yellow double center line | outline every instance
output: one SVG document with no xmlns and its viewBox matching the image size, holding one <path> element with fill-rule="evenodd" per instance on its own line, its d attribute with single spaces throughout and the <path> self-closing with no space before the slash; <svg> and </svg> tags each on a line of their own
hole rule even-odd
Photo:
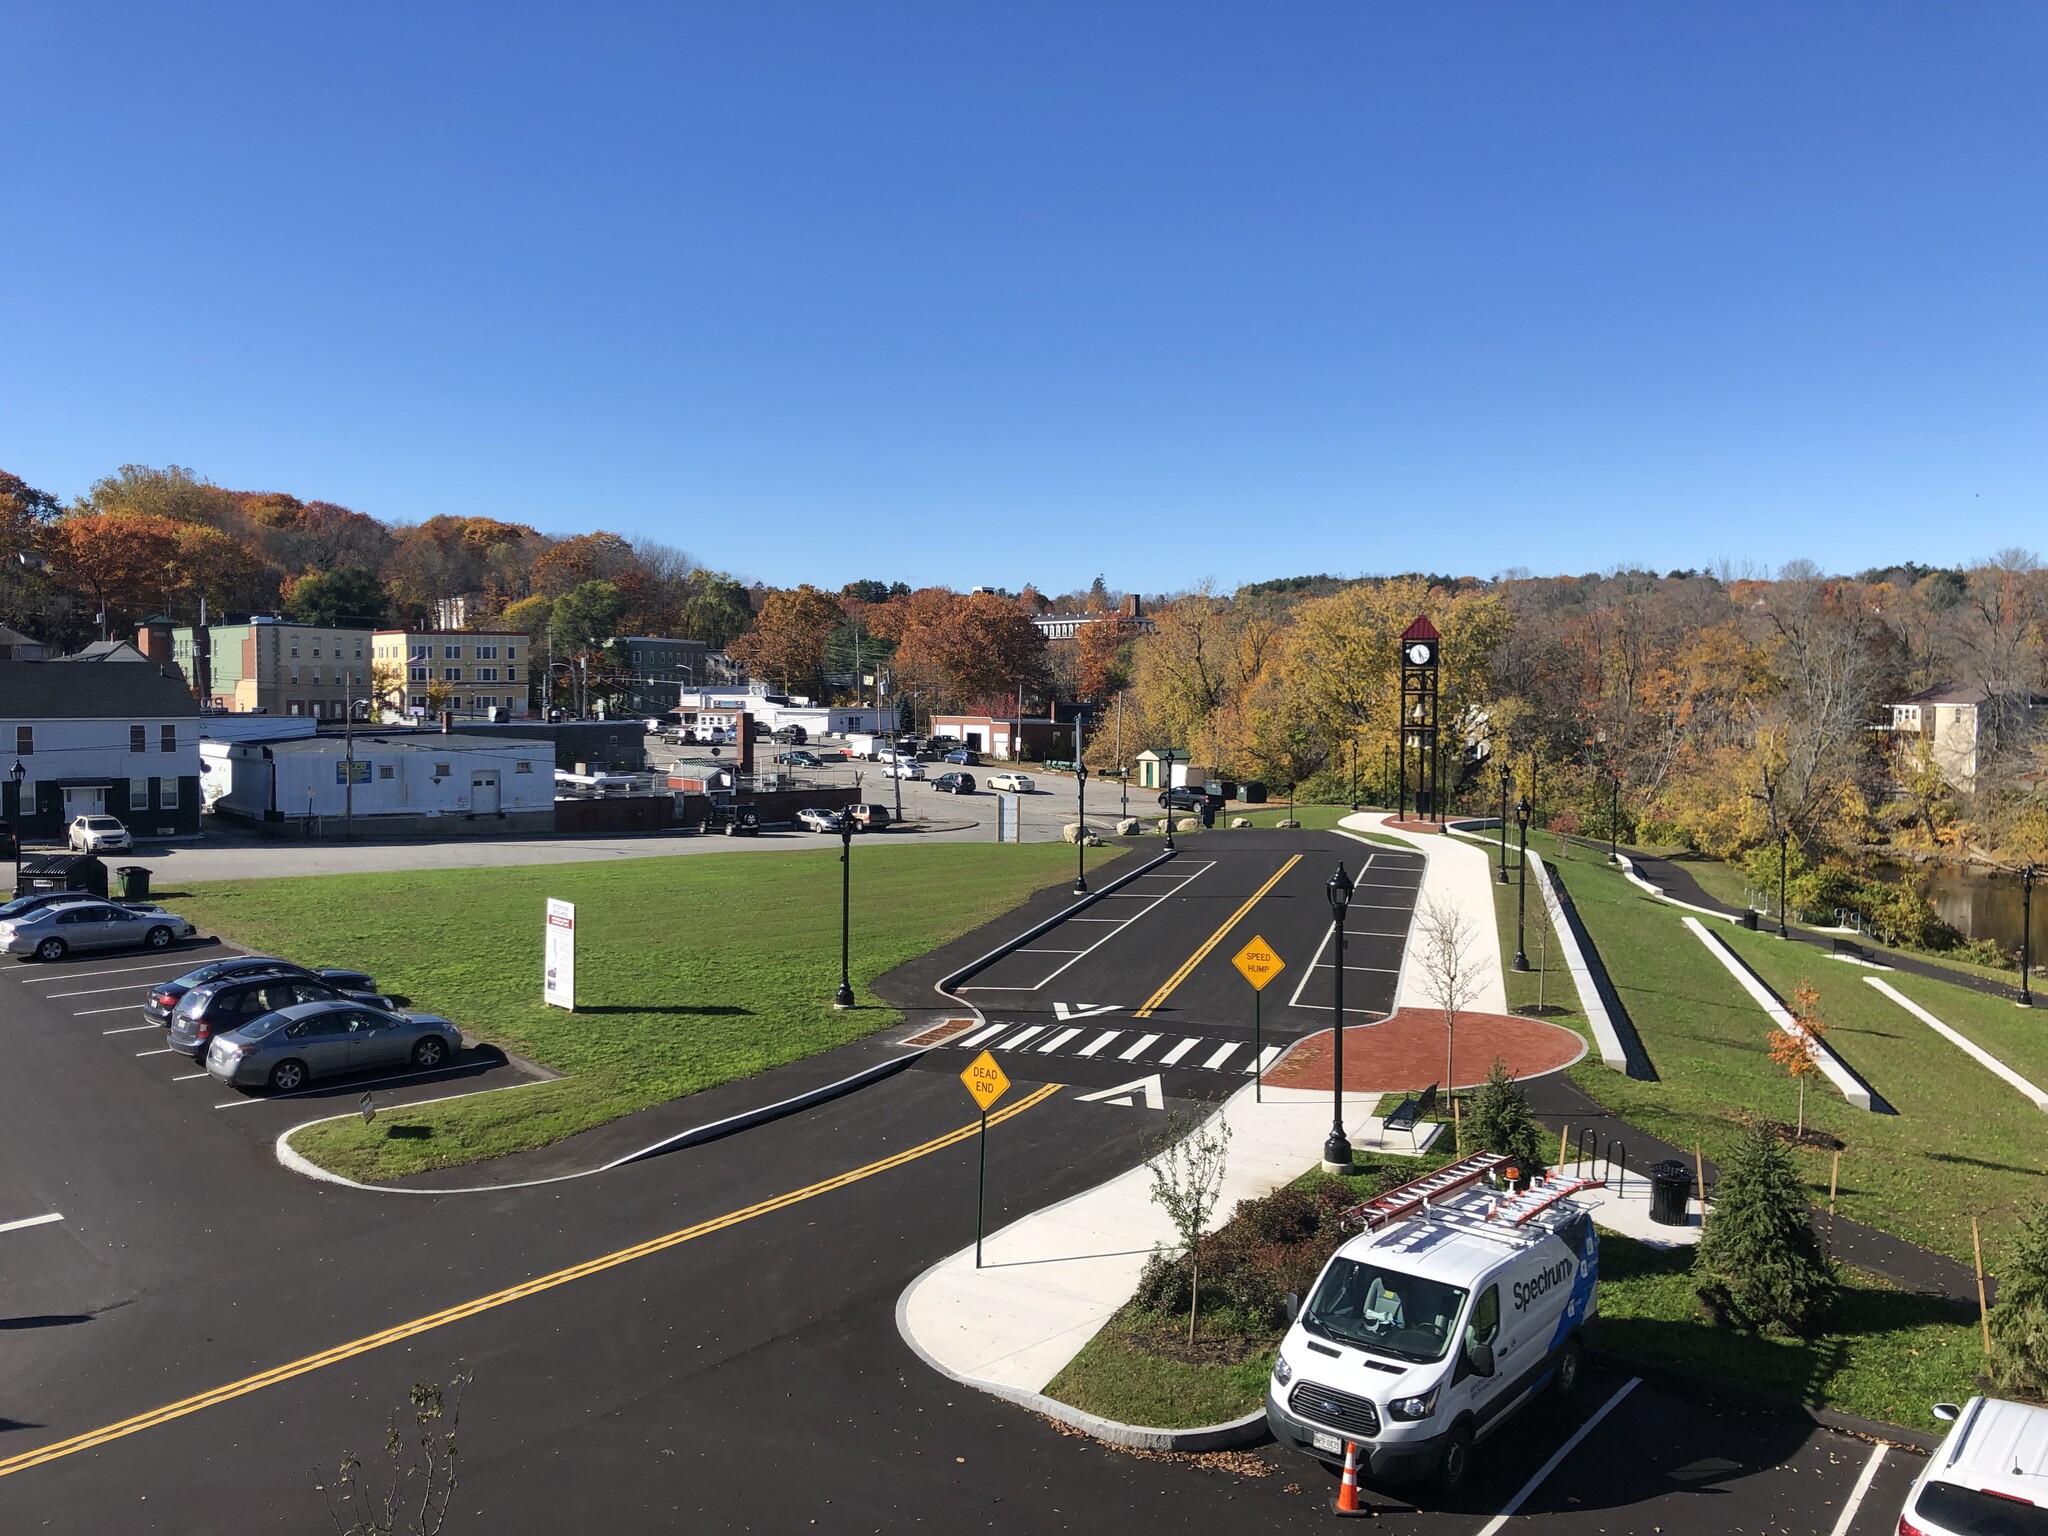
<svg viewBox="0 0 2048 1536">
<path fill-rule="evenodd" d="M 1135 1013 L 1136 1018 L 1149 1017 L 1252 909 L 1301 859 L 1303 855 L 1298 854 L 1291 857 L 1187 959 Z"/>
<path fill-rule="evenodd" d="M 0 1461 L 0 1477 L 14 1474 L 154 1427 L 406 1339 L 674 1247 L 864 1180 L 972 1138 L 982 1127 L 978 1121 L 891 1156 L 685 1228 L 404 1323 L 77 1436 Z M 991 1126 L 1028 1111 L 1059 1090 L 1060 1084 L 1047 1084 L 987 1118 Z"/>
</svg>

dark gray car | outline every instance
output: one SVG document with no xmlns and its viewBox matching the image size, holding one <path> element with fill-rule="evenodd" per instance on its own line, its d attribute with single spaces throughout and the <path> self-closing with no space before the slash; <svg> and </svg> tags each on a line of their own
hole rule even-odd
<svg viewBox="0 0 2048 1536">
<path fill-rule="evenodd" d="M 180 999 L 170 1017 L 166 1044 L 203 1063 L 214 1037 L 229 1033 L 274 1011 L 302 1003 L 344 999 L 343 992 L 319 979 L 278 970 L 269 973 L 218 980 L 193 988 Z M 350 1000 L 383 1006 L 383 998 L 356 998 Z"/>
<path fill-rule="evenodd" d="M 215 1079 L 242 1088 L 267 1087 L 277 1092 L 293 1092 L 312 1079 L 392 1068 L 434 1069 L 449 1063 L 461 1046 L 461 1032 L 452 1022 L 435 1015 L 390 1012 L 347 999 L 295 1003 L 214 1038 L 206 1056 L 206 1069 Z"/>
</svg>

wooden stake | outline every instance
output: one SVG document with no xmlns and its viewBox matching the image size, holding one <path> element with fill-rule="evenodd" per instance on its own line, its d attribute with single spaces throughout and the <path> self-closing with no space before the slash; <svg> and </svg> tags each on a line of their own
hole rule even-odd
<svg viewBox="0 0 2048 1536">
<path fill-rule="evenodd" d="M 1461 1102 L 1453 1092 L 1454 1152 L 1462 1152 L 1461 1107 Z"/>
<path fill-rule="evenodd" d="M 1829 1208 L 1829 1214 L 1832 1220 L 1836 1211 L 1839 1171 L 1842 1152 L 1838 1149 L 1833 1154 L 1831 1170 Z"/>
<path fill-rule="evenodd" d="M 1569 1140 L 1570 1128 L 1568 1124 L 1562 1128 L 1560 1136 L 1560 1149 L 1558 1163 L 1558 1168 L 1561 1173 L 1565 1165 Z"/>
<path fill-rule="evenodd" d="M 1972 1228 L 1976 1281 L 1980 1310 L 1980 1322 L 1985 1352 L 1988 1359 L 1991 1354 L 1991 1337 L 1989 1331 L 1985 1284 L 1981 1248 L 1981 1240 L 1978 1218 L 1972 1217 Z"/>
<path fill-rule="evenodd" d="M 1696 1137 L 1695 1150 L 1696 1174 L 1698 1181 L 1698 1197 L 1703 1224 L 1706 1211 L 1706 1199 L 1702 1149 L 1700 1140 Z"/>
</svg>

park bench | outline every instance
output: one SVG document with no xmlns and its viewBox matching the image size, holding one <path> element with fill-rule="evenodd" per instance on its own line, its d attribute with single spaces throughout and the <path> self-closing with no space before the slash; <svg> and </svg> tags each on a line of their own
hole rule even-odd
<svg viewBox="0 0 2048 1536">
<path fill-rule="evenodd" d="M 1419 1095 L 1409 1095 L 1384 1120 L 1385 1130 L 1408 1130 L 1414 1142 L 1419 1146 L 1419 1124 L 1436 1109 L 1438 1098 L 1438 1085 L 1434 1083 Z"/>
</svg>

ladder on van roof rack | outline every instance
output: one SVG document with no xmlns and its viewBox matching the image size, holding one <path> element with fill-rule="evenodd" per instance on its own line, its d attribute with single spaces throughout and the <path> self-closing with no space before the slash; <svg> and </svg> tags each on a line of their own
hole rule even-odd
<svg viewBox="0 0 2048 1536">
<path fill-rule="evenodd" d="M 1370 1231 L 1414 1214 L 1428 1204 L 1470 1187 L 1511 1162 L 1508 1157 L 1481 1152 L 1453 1163 L 1434 1173 L 1401 1185 L 1374 1198 L 1347 1209 L 1341 1219 Z"/>
<path fill-rule="evenodd" d="M 1554 1173 L 1547 1173 L 1522 1192 L 1499 1201 L 1488 1214 L 1488 1221 L 1502 1221 L 1511 1226 L 1519 1226 L 1569 1196 L 1587 1189 L 1605 1187 L 1605 1178 L 1566 1178 L 1560 1170 Z"/>
</svg>

